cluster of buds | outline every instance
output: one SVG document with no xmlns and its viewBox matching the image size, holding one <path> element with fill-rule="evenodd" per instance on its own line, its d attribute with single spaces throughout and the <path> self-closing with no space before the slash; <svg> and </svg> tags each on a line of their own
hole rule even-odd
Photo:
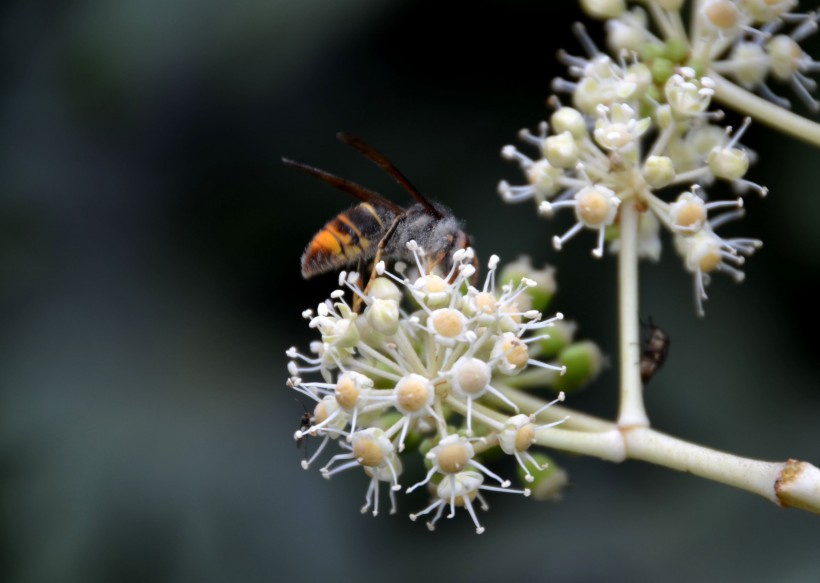
<svg viewBox="0 0 820 583">
<path fill-rule="evenodd" d="M 518 136 L 538 153 L 531 157 L 509 144 L 501 150 L 504 157 L 518 162 L 528 181 L 522 185 L 499 184 L 499 193 L 506 202 L 534 199 L 539 213 L 548 217 L 561 208 L 573 208 L 577 222 L 565 233 L 552 238 L 555 249 L 560 249 L 570 238 L 587 229 L 598 234 L 593 256 L 602 257 L 606 242 L 615 254 L 620 250 L 620 207 L 627 202 L 640 211 L 638 256 L 657 261 L 661 252 L 660 229 L 665 228 L 673 238 L 685 268 L 693 275 L 696 309 L 701 316 L 710 274 L 720 270 L 740 282 L 745 276 L 739 267 L 762 243 L 755 239 L 722 237 L 715 232 L 722 224 L 743 217 L 743 196 L 750 192 L 765 196 L 767 189 L 745 177 L 755 154 L 739 143 L 751 120 L 747 118 L 737 130 L 722 126 L 723 112 L 709 109 L 715 94 L 715 80 L 703 71 L 719 64 L 711 60 L 705 70 L 701 56 L 709 52 L 679 36 L 662 45 L 663 51 L 649 51 L 646 46 L 656 47 L 660 41 L 646 29 L 641 8 L 629 13 L 622 9 L 609 21 L 610 43 L 621 51 L 616 59 L 598 50 L 580 26 L 576 29 L 588 56 L 560 55 L 568 67 L 570 78 L 554 80 L 553 89 L 570 95 L 571 105 L 564 105 L 557 96 L 549 99 L 553 110 L 549 122 L 542 122 L 536 134 L 523 129 Z M 766 26 L 789 20 L 784 11 L 776 12 L 771 2 L 725 2 L 745 9 L 740 34 L 749 34 L 747 24 L 760 21 L 763 9 L 750 7 L 764 4 L 773 10 Z M 672 3 L 679 8 L 680 2 L 649 2 L 653 15 L 669 17 Z M 711 201 L 706 190 L 717 189 L 720 182 L 727 184 L 734 197 Z M 705 25 L 698 25 L 698 41 L 714 47 L 730 38 L 721 36 L 703 40 Z M 805 17 L 797 38 L 815 23 L 814 17 Z M 602 7 L 621 3 L 593 2 L 599 14 L 609 15 Z M 698 2 L 701 12 L 722 1 Z M 799 70 L 816 66 L 800 56 Z M 627 40 L 626 31 L 637 34 Z"/>
<path fill-rule="evenodd" d="M 548 497 L 559 491 L 565 475 L 529 449 L 537 444 L 539 433 L 567 420 L 555 403 L 564 399 L 563 387 L 570 392 L 592 379 L 601 368 L 601 354 L 593 343 L 572 341 L 573 330 L 560 313 L 545 319 L 541 313 L 556 289 L 551 270 L 533 271 L 527 262 L 518 262 L 497 276 L 499 257 L 492 256 L 483 285 L 476 287 L 473 250 L 456 251 L 449 274 L 430 272 L 424 251 L 412 240 L 407 246 L 415 258 L 415 269 L 397 263 L 394 274 L 381 263 L 376 268 L 377 277 L 362 290 L 357 273 L 340 273 L 339 288 L 316 310 L 302 314 L 321 335 L 307 355 L 290 348 L 289 386 L 316 403 L 311 420 L 295 433 L 296 440 L 314 437 L 321 442 L 315 452 L 301 464 L 309 469 L 331 442 L 341 449 L 319 471 L 327 478 L 347 469 L 360 468 L 369 480 L 363 512 L 379 513 L 379 486 L 383 481 L 389 485 L 391 514 L 396 512 L 395 492 L 400 491 L 408 454 L 417 450 L 427 467 L 426 477 L 405 489 L 427 488 L 433 501 L 410 518 L 432 515 L 427 526 L 432 530 L 447 508 L 451 518 L 458 507 L 466 509 L 478 533 L 484 532 L 473 505 L 486 509 L 485 491 L 502 492 Z M 539 410 L 523 415 L 514 401 L 514 392 L 538 385 L 557 391 L 557 398 Z M 514 456 L 525 486 L 517 490 L 481 462 L 500 453 Z M 358 312 L 344 297 L 352 292 L 364 309 Z M 321 376 L 321 380 L 306 380 L 308 376 Z"/>
</svg>

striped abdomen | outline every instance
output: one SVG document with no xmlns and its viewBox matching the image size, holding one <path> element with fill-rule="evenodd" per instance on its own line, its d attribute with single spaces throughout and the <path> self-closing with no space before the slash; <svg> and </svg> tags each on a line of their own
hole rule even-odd
<svg viewBox="0 0 820 583">
<path fill-rule="evenodd" d="M 307 278 L 343 267 L 361 259 L 366 260 L 372 257 L 382 236 L 394 218 L 394 214 L 389 210 L 374 206 L 368 203 L 362 203 L 341 213 L 331 220 L 316 234 L 308 245 L 302 257 L 302 276 Z"/>
</svg>

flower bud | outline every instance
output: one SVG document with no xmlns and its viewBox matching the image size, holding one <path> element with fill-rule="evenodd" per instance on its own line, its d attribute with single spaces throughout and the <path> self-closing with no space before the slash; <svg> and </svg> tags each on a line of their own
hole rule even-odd
<svg viewBox="0 0 820 583">
<path fill-rule="evenodd" d="M 605 19 L 616 18 L 623 14 L 626 9 L 625 0 L 581 0 L 580 4 L 583 10 L 592 18 L 604 20 Z"/>
<path fill-rule="evenodd" d="M 559 320 L 545 330 L 546 337 L 539 339 L 536 345 L 538 349 L 540 357 L 546 359 L 554 357 L 568 346 L 572 342 L 577 326 L 574 322 L 563 320 Z"/>
<path fill-rule="evenodd" d="M 534 452 L 531 454 L 543 470 L 532 473 L 533 481 L 528 481 L 526 473 L 520 466 L 518 469 L 518 476 L 522 483 L 526 483 L 531 490 L 533 499 L 543 501 L 548 500 L 555 501 L 560 500 L 562 492 L 569 482 L 567 472 L 556 465 L 550 457 L 540 452 Z"/>
<path fill-rule="evenodd" d="M 579 139 L 586 135 L 587 128 L 585 120 L 582 114 L 576 109 L 569 107 L 561 107 L 554 112 L 550 119 L 551 126 L 555 133 L 560 133 L 569 132 L 574 139 Z"/>
<path fill-rule="evenodd" d="M 802 51 L 797 42 L 788 36 L 781 34 L 773 37 L 766 45 L 766 52 L 770 55 L 771 68 L 772 74 L 781 81 L 788 81 L 796 70 Z"/>
<path fill-rule="evenodd" d="M 371 305 L 367 307 L 366 314 L 367 320 L 374 330 L 387 336 L 391 336 L 397 332 L 399 327 L 399 319 L 400 315 L 398 302 L 394 300 L 377 298 L 372 301 Z"/>
<path fill-rule="evenodd" d="M 708 164 L 709 168 L 714 175 L 719 178 L 730 181 L 738 180 L 744 176 L 749 167 L 749 158 L 745 151 L 737 148 L 721 148 L 712 150 L 708 158 Z"/>
<path fill-rule="evenodd" d="M 529 256 L 520 256 L 516 261 L 509 263 L 504 267 L 499 276 L 499 281 L 503 283 L 512 283 L 514 287 L 520 283 L 523 277 L 535 281 L 537 285 L 527 287 L 523 294 L 530 298 L 529 307 L 542 312 L 546 310 L 557 289 L 557 285 L 555 277 L 555 269 L 547 264 L 541 269 L 534 269 Z"/>
<path fill-rule="evenodd" d="M 674 179 L 676 174 L 673 162 L 670 157 L 653 155 L 647 158 L 645 163 L 643 172 L 646 182 L 654 189 L 660 189 L 670 184 Z"/>
<path fill-rule="evenodd" d="M 545 157 L 551 165 L 560 168 L 574 168 L 579 161 L 580 151 L 571 133 L 567 131 L 560 134 L 551 136 L 545 139 L 543 151 Z"/>
<path fill-rule="evenodd" d="M 554 390 L 569 393 L 576 391 L 594 379 L 600 373 L 603 363 L 603 357 L 599 348 L 593 341 L 582 341 L 569 346 L 560 353 L 557 363 L 566 367 L 566 374 L 556 378 L 553 386 Z"/>
<path fill-rule="evenodd" d="M 543 200 L 554 195 L 562 188 L 559 180 L 563 175 L 561 169 L 553 166 L 545 159 L 541 159 L 532 164 L 526 173 L 529 181 L 535 190 L 535 196 L 537 200 Z"/>
<path fill-rule="evenodd" d="M 763 48 L 760 44 L 752 42 L 739 42 L 733 49 L 731 55 L 731 59 L 733 63 L 732 72 L 733 75 L 741 85 L 748 87 L 753 87 L 762 83 L 765 79 L 769 72 L 769 60 Z"/>
<path fill-rule="evenodd" d="M 368 289 L 370 297 L 399 302 L 401 299 L 401 292 L 397 286 L 389 279 L 385 277 L 378 277 L 371 281 Z"/>
</svg>

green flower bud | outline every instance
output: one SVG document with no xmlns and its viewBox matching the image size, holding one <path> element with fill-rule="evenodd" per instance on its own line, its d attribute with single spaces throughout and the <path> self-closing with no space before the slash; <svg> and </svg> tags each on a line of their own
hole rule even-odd
<svg viewBox="0 0 820 583">
<path fill-rule="evenodd" d="M 655 43 L 647 43 L 641 48 L 640 53 L 640 60 L 644 62 L 650 62 L 662 56 L 664 51 L 663 45 Z"/>
<path fill-rule="evenodd" d="M 553 387 L 555 391 L 563 391 L 568 394 L 576 391 L 595 378 L 601 370 L 603 362 L 603 357 L 599 348 L 593 341 L 582 341 L 571 345 L 560 353 L 557 364 L 565 366 L 567 370 L 565 374 L 556 378 Z"/>
<path fill-rule="evenodd" d="M 676 65 L 673 61 L 662 57 L 654 60 L 651 65 L 651 69 L 654 82 L 658 84 L 663 84 L 675 73 Z"/>
<path fill-rule="evenodd" d="M 565 320 L 555 322 L 553 326 L 549 327 L 544 332 L 550 336 L 540 339 L 536 344 L 539 357 L 548 359 L 556 356 L 569 345 L 572 341 L 577 325 L 573 322 Z"/>
<path fill-rule="evenodd" d="M 536 282 L 536 286 L 528 287 L 522 296 L 530 298 L 530 305 L 525 306 L 519 305 L 521 309 L 534 309 L 544 312 L 548 306 L 557 289 L 557 284 L 555 278 L 555 269 L 549 265 L 539 270 L 534 269 L 528 256 L 521 256 L 514 262 L 507 264 L 500 273 L 499 281 L 504 284 L 511 282 L 515 286 L 519 284 L 524 277 L 528 278 Z"/>
<path fill-rule="evenodd" d="M 689 52 L 689 46 L 683 39 L 677 38 L 671 38 L 666 43 L 664 47 L 663 54 L 664 57 L 676 63 L 683 63 Z"/>
<path fill-rule="evenodd" d="M 531 482 L 526 481 L 526 475 L 522 468 L 518 467 L 518 476 L 521 483 L 525 483 L 531 490 L 533 499 L 542 501 L 547 500 L 555 501 L 560 500 L 562 491 L 568 483 L 568 476 L 565 470 L 556 465 L 550 457 L 540 452 L 531 452 L 532 455 L 543 469 L 532 473 L 534 480 Z"/>
</svg>

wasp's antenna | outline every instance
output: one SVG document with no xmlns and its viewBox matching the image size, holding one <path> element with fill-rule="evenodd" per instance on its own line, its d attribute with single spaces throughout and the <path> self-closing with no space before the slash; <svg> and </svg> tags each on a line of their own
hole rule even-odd
<svg viewBox="0 0 820 583">
<path fill-rule="evenodd" d="M 403 213 L 403 208 L 378 194 L 356 183 L 339 177 L 327 172 L 306 164 L 282 157 L 282 162 L 287 165 L 298 169 L 304 172 L 320 179 L 332 186 L 349 194 L 365 203 L 370 203 L 379 205 L 390 210 L 397 215 Z"/>
<path fill-rule="evenodd" d="M 435 208 L 432 204 L 387 158 L 361 139 L 347 132 L 339 132 L 336 137 L 341 142 L 351 146 L 394 178 L 404 189 L 408 191 L 415 200 L 425 208 L 430 215 L 437 219 L 443 218 L 442 213 Z"/>
</svg>

